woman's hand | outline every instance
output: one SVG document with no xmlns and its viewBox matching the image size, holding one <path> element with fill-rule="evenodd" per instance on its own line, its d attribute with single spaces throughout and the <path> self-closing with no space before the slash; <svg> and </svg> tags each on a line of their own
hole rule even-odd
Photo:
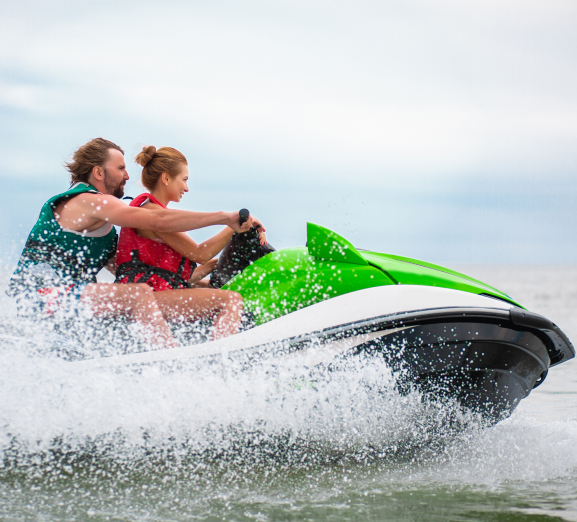
<svg viewBox="0 0 577 522">
<path fill-rule="evenodd" d="M 260 221 L 256 218 L 249 214 L 248 220 L 241 225 L 240 224 L 240 219 L 239 212 L 229 212 L 229 218 L 230 222 L 228 226 L 236 232 L 244 232 L 248 231 L 252 227 L 260 228 L 264 231 L 266 230 Z"/>
<path fill-rule="evenodd" d="M 267 242 L 266 235 L 266 230 L 259 220 L 255 218 L 253 218 L 253 226 L 257 228 L 259 235 L 260 243 L 263 247 Z"/>
<path fill-rule="evenodd" d="M 263 247 L 267 243 L 266 234 L 265 235 L 266 230 L 260 221 L 256 218 L 249 214 L 249 219 L 239 228 L 239 233 L 247 232 L 253 227 L 258 230 L 260 243 Z"/>
<path fill-rule="evenodd" d="M 192 285 L 196 283 L 201 280 L 208 275 L 213 272 L 216 267 L 218 261 L 217 257 L 204 264 L 197 266 L 193 272 L 188 282 Z"/>
<path fill-rule="evenodd" d="M 116 263 L 117 257 L 116 253 L 112 258 L 109 259 L 105 267 L 112 275 L 116 275 L 117 261 Z"/>
<path fill-rule="evenodd" d="M 256 217 L 250 216 L 249 215 L 249 219 L 247 223 L 250 223 L 250 227 L 248 228 L 255 227 L 260 230 L 258 231 L 260 232 L 266 232 L 265 228 L 262 224 Z"/>
</svg>

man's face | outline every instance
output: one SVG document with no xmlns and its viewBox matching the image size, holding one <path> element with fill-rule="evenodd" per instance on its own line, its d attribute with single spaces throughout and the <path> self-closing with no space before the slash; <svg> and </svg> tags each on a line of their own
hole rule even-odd
<svg viewBox="0 0 577 522">
<path fill-rule="evenodd" d="M 129 178 L 126 168 L 123 154 L 119 151 L 115 149 L 109 149 L 109 159 L 103 164 L 104 177 L 103 182 L 107 193 L 121 199 L 124 194 L 124 186 Z"/>
</svg>

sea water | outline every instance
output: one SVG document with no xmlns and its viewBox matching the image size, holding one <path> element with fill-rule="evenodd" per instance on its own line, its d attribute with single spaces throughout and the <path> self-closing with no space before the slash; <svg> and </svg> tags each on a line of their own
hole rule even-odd
<svg viewBox="0 0 577 522">
<path fill-rule="evenodd" d="M 288 361 L 248 367 L 223 359 L 206 366 L 109 370 L 80 370 L 55 350 L 59 337 L 46 326 L 17 318 L 11 300 L 0 296 L 0 520 L 180 521 L 191 520 L 411 520 L 498 521 L 577 520 L 577 382 L 575 361 L 551 369 L 545 382 L 525 399 L 510 418 L 488 429 L 450 402 L 425 401 L 416 393 L 401 396 L 394 387 L 396 376 L 379 360 L 341 361 L 328 371 L 308 369 Z M 552 319 L 574 342 L 577 338 L 577 267 L 460 267 L 463 271 L 503 290 L 530 309 Z M 116 352 L 128 336 L 100 337 L 94 332 L 85 336 L 84 351 Z"/>
</svg>

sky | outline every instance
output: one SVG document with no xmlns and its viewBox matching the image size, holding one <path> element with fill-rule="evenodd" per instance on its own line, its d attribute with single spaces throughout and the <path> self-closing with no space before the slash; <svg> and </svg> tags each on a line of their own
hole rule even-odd
<svg viewBox="0 0 577 522">
<path fill-rule="evenodd" d="M 270 242 L 277 248 L 305 245 L 307 220 L 340 232 L 357 247 L 408 256 L 444 264 L 577 264 L 577 3 L 573 0 L 350 0 L 147 1 L 115 0 L 21 0 L 3 3 L 0 24 L 0 176 L 4 186 L 0 237 L 5 242 L 4 261 L 15 258 L 46 199 L 68 187 L 68 174 L 62 166 L 78 146 L 99 135 L 124 147 L 131 179 L 125 192 L 133 197 L 144 190 L 139 184 L 140 170 L 131 160 L 143 145 L 172 146 L 186 154 L 191 174 L 190 191 L 176 208 L 196 210 L 235 210 L 245 206 L 266 225 Z M 218 231 L 213 228 L 191 233 L 199 241 Z"/>
</svg>

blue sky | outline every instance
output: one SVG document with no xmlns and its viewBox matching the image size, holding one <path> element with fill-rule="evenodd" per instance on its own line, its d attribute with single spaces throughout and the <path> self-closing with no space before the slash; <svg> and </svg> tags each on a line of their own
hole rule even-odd
<svg viewBox="0 0 577 522">
<path fill-rule="evenodd" d="M 206 210 L 248 208 L 267 225 L 271 243 L 278 247 L 304 244 L 307 219 L 342 233 L 358 247 L 412 256 L 442 263 L 577 264 L 577 175 L 577 4 L 573 0 L 385 1 L 166 1 L 21 1 L 4 5 L 0 26 L 0 174 L 5 188 L 2 214 L 6 259 L 20 246 L 45 199 L 67 187 L 67 174 L 61 166 L 77 146 L 100 135 L 121 144 L 130 160 L 144 143 L 178 147 L 189 159 L 192 183 L 179 208 Z M 129 163 L 128 195 L 139 194 L 137 165 Z M 200 230 L 192 236 L 201 239 L 208 233 Z"/>
</svg>

